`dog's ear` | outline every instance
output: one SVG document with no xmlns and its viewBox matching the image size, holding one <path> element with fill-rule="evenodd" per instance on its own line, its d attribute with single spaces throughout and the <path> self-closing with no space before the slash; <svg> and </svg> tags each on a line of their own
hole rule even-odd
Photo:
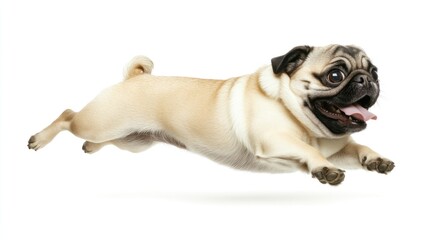
<svg viewBox="0 0 429 240">
<path fill-rule="evenodd" d="M 310 52 L 311 52 L 312 48 L 308 46 L 297 46 L 284 55 L 278 57 L 272 58 L 271 62 L 273 71 L 276 74 L 282 73 L 286 73 L 289 75 L 299 67 L 305 60 Z"/>
</svg>

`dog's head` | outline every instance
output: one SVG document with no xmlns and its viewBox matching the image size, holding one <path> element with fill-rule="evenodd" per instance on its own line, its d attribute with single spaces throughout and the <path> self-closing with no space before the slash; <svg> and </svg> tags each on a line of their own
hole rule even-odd
<svg viewBox="0 0 429 240">
<path fill-rule="evenodd" d="M 375 103 L 379 95 L 379 85 L 377 73 L 377 69 L 362 50 L 353 46 L 330 45 L 325 47 L 316 47 L 302 46 L 296 47 L 284 55 L 272 59 L 272 70 L 280 84 L 280 97 L 297 118 L 306 126 L 318 135 L 328 137 L 341 136 L 363 130 L 366 126 L 366 121 L 377 117 L 367 110 Z"/>
</svg>

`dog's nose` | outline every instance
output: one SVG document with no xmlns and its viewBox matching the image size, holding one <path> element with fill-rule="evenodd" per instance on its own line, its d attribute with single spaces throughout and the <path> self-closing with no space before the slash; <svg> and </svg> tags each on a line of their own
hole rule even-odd
<svg viewBox="0 0 429 240">
<path fill-rule="evenodd" d="M 361 84 L 364 86 L 368 86 L 369 84 L 369 80 L 370 82 L 369 76 L 364 74 L 359 74 L 355 76 L 354 76 L 352 80 L 353 82 Z"/>
<path fill-rule="evenodd" d="M 354 81 L 358 83 L 363 83 L 367 81 L 368 81 L 368 77 L 369 76 L 360 74 L 356 76 L 355 76 L 353 80 Z"/>
</svg>

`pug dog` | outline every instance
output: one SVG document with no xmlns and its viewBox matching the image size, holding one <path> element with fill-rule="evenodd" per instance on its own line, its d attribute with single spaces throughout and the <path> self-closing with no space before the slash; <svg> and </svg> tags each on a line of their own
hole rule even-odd
<svg viewBox="0 0 429 240">
<path fill-rule="evenodd" d="M 278 173 L 300 170 L 307 172 L 324 184 L 337 185 L 345 179 L 344 168 L 360 168 L 386 174 L 394 168 L 394 163 L 366 146 L 354 142 L 350 134 L 365 129 L 369 120 L 377 118 L 368 109 L 376 102 L 380 92 L 377 70 L 363 50 L 354 46 L 330 45 L 323 47 L 297 46 L 284 55 L 271 59 L 271 65 L 265 66 L 248 75 L 222 80 L 158 76 L 152 75 L 153 63 L 149 58 L 142 56 L 133 59 L 126 70 L 123 81 L 103 91 L 79 112 L 67 109 L 45 129 L 31 137 L 28 142 L 29 149 L 37 150 L 47 145 L 60 131 L 67 130 L 85 140 L 82 148 L 85 153 L 94 153 L 109 143 L 133 153 L 145 150 L 157 142 L 163 142 L 198 153 L 224 165 L 243 170 Z"/>
</svg>

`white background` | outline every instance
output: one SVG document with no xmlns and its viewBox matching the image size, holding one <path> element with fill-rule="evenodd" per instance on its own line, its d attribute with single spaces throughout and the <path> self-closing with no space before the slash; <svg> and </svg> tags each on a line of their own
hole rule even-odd
<svg viewBox="0 0 429 240">
<path fill-rule="evenodd" d="M 428 239 L 428 157 L 426 153 L 428 129 L 427 110 L 428 65 L 427 8 L 422 1 L 237 1 L 115 1 L 87 1 L 10 0 L 1 2 L 0 51 L 1 96 L 0 239 L 301 239 L 363 239 L 387 238 Z M 303 173 L 271 175 L 245 172 L 229 169 L 197 155 L 166 145 L 158 145 L 143 153 L 135 154 L 108 147 L 93 155 L 85 155 L 80 149 L 83 141 L 68 133 L 62 133 L 47 147 L 37 152 L 26 149 L 27 139 L 51 122 L 67 107 L 78 111 L 102 89 L 121 80 L 123 66 L 136 54 L 148 55 L 155 63 L 154 75 L 179 75 L 212 78 L 225 78 L 251 73 L 262 65 L 269 64 L 271 58 L 283 54 L 296 45 L 323 45 L 332 43 L 354 44 L 363 48 L 378 67 L 382 90 L 380 99 L 372 109 L 378 116 L 378 120 L 370 122 L 367 130 L 354 136 L 359 142 L 367 144 L 396 162 L 396 169 L 387 176 L 365 171 L 348 171 L 344 182 L 338 187 L 325 186 Z"/>
</svg>

